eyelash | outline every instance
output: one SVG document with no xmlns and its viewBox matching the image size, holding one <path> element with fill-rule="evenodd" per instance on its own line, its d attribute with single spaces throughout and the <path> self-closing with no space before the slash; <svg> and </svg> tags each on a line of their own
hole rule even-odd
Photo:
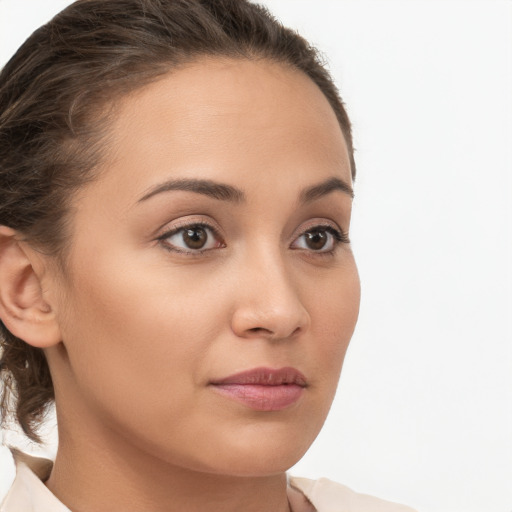
<svg viewBox="0 0 512 512">
<path fill-rule="evenodd" d="M 213 249 L 211 248 L 205 249 L 187 250 L 173 246 L 164 242 L 169 238 L 188 229 L 192 229 L 201 228 L 211 232 L 217 239 L 221 239 L 221 235 L 215 227 L 208 223 L 204 222 L 193 222 L 191 223 L 178 226 L 160 235 L 156 240 L 160 242 L 163 247 L 170 252 L 184 254 L 194 256 L 201 256 Z M 303 231 L 299 236 L 294 239 L 294 242 L 304 235 L 313 231 L 321 231 L 329 233 L 333 238 L 334 245 L 332 249 L 327 251 L 318 251 L 299 248 L 294 250 L 302 250 L 307 251 L 316 256 L 332 256 L 340 244 L 349 244 L 350 242 L 348 235 L 340 229 L 336 229 L 332 225 L 326 224 L 316 224 Z M 225 247 L 224 241 L 222 246 L 216 248 L 221 248 Z"/>
<path fill-rule="evenodd" d="M 210 224 L 205 222 L 194 222 L 178 226 L 164 233 L 156 239 L 158 240 L 165 249 L 171 252 L 195 256 L 201 256 L 213 249 L 206 249 L 188 250 L 180 248 L 177 248 L 165 242 L 167 239 L 177 234 L 186 230 L 201 228 L 211 232 L 217 239 L 221 239 L 221 236 L 217 229 Z M 226 247 L 224 245 L 218 248 Z"/>
<path fill-rule="evenodd" d="M 317 224 L 312 226 L 301 232 L 301 234 L 296 238 L 295 238 L 294 242 L 306 234 L 315 231 L 321 231 L 329 233 L 333 238 L 333 249 L 326 251 L 317 251 L 310 249 L 303 249 L 316 256 L 332 256 L 340 244 L 349 244 L 350 242 L 348 235 L 340 229 L 335 229 L 332 225 L 328 224 Z"/>
</svg>

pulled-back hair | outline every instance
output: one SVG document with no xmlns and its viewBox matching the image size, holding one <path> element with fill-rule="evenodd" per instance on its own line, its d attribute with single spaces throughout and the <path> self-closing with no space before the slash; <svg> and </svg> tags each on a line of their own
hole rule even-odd
<svg viewBox="0 0 512 512">
<path fill-rule="evenodd" d="M 203 56 L 220 56 L 238 59 L 267 59 L 304 72 L 318 85 L 336 114 L 348 148 L 353 177 L 355 170 L 350 123 L 336 88 L 317 51 L 295 32 L 282 26 L 265 8 L 245 0 L 78 0 L 32 34 L 0 73 L 0 224 L 17 230 L 26 240 L 45 253 L 53 255 L 64 265 L 66 249 L 69 245 L 70 201 L 75 190 L 93 178 L 103 156 L 105 135 L 113 105 L 117 99 L 168 72 Z M 5 422 L 10 403 L 17 420 L 28 437 L 38 442 L 37 427 L 47 407 L 54 399 L 53 383 L 43 351 L 29 345 L 9 332 L 0 320 L 0 373 L 3 384 L 0 400 L 0 412 Z"/>
</svg>

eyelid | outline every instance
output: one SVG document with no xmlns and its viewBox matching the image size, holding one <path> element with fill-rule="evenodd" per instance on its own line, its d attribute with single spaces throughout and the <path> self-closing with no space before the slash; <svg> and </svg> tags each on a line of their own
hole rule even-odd
<svg viewBox="0 0 512 512">
<path fill-rule="evenodd" d="M 161 234 L 156 237 L 156 241 L 160 243 L 165 249 L 179 254 L 196 255 L 200 255 L 214 249 L 189 249 L 189 250 L 174 246 L 165 242 L 165 240 L 182 231 L 188 228 L 201 227 L 210 230 L 218 241 L 219 239 L 223 245 L 216 249 L 225 247 L 224 238 L 219 229 L 210 221 L 204 218 L 191 218 L 181 219 L 166 229 Z"/>
<path fill-rule="evenodd" d="M 208 217 L 202 216 L 191 216 L 176 220 L 173 225 L 173 222 L 167 224 L 167 228 L 162 228 L 164 231 L 154 239 L 158 242 L 166 249 L 173 252 L 194 256 L 198 256 L 213 250 L 226 247 L 225 238 L 217 224 Z M 318 255 L 328 255 L 333 253 L 340 244 L 349 244 L 350 242 L 347 232 L 340 227 L 336 222 L 325 219 L 316 218 L 308 221 L 300 226 L 294 233 L 290 247 L 296 250 L 303 250 Z M 213 235 L 223 245 L 212 248 L 202 249 L 185 249 L 165 242 L 165 240 L 185 229 L 195 227 L 202 227 L 211 231 Z M 325 251 L 300 248 L 294 248 L 293 245 L 300 237 L 315 229 L 328 231 L 334 238 L 334 247 L 330 250 Z"/>
<path fill-rule="evenodd" d="M 196 226 L 203 226 L 210 229 L 221 238 L 224 238 L 221 229 L 215 221 L 208 216 L 199 214 L 195 215 L 189 215 L 167 222 L 158 229 L 157 233 L 162 233 L 156 235 L 155 238 L 158 239 L 185 228 Z"/>
<path fill-rule="evenodd" d="M 312 219 L 302 226 L 296 231 L 292 237 L 294 241 L 299 237 L 312 230 L 320 228 L 323 228 L 327 230 L 332 230 L 340 235 L 341 239 L 340 241 L 344 243 L 350 243 L 349 237 L 347 232 L 339 226 L 336 222 L 325 219 Z"/>
<path fill-rule="evenodd" d="M 336 223 L 325 220 L 316 219 L 309 222 L 307 227 L 301 227 L 299 233 L 295 235 L 291 244 L 290 247 L 293 250 L 299 251 L 313 257 L 326 257 L 333 256 L 337 250 L 341 245 L 350 243 L 350 241 L 347 233 L 340 227 Z M 316 250 L 303 247 L 293 247 L 305 234 L 315 230 L 324 230 L 329 233 L 332 238 L 332 248 L 325 250 Z"/>
</svg>

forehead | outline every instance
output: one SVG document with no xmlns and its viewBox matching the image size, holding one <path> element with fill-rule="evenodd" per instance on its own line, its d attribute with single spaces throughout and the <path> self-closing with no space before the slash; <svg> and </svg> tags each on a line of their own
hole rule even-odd
<svg viewBox="0 0 512 512">
<path fill-rule="evenodd" d="M 217 59 L 200 60 L 169 73 L 159 80 L 128 96 L 120 102 L 112 128 L 112 158 L 108 165 L 112 179 L 121 171 L 124 182 L 129 178 L 133 184 L 143 186 L 147 180 L 168 179 L 170 174 L 193 178 L 214 173 L 223 181 L 261 179 L 268 173 L 278 174 L 286 181 L 292 168 L 296 179 L 308 181 L 310 173 L 319 173 L 315 181 L 321 180 L 323 171 L 327 175 L 337 174 L 350 184 L 350 167 L 346 145 L 335 114 L 325 96 L 311 79 L 301 72 L 280 64 L 263 60 Z"/>
</svg>

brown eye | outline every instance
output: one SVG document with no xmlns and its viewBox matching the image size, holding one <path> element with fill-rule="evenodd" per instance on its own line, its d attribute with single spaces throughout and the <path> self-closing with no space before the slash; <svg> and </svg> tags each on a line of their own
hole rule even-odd
<svg viewBox="0 0 512 512">
<path fill-rule="evenodd" d="M 305 232 L 294 241 L 291 248 L 298 249 L 307 250 L 320 253 L 328 253 L 334 251 L 336 245 L 343 242 L 348 243 L 348 237 L 343 233 L 330 226 L 317 226 Z"/>
<path fill-rule="evenodd" d="M 319 251 L 324 248 L 327 243 L 329 239 L 329 234 L 325 231 L 316 230 L 312 230 L 304 234 L 305 239 L 305 243 L 308 248 L 315 251 Z"/>
<path fill-rule="evenodd" d="M 184 244 L 191 249 L 202 249 L 206 243 L 208 238 L 208 235 L 206 231 L 203 227 L 195 227 L 190 229 L 185 229 L 182 236 Z"/>
<path fill-rule="evenodd" d="M 159 239 L 166 247 L 176 252 L 189 253 L 200 252 L 212 249 L 223 247 L 223 243 L 212 227 L 200 224 L 195 225 L 191 225 L 176 229 L 161 236 Z"/>
</svg>

